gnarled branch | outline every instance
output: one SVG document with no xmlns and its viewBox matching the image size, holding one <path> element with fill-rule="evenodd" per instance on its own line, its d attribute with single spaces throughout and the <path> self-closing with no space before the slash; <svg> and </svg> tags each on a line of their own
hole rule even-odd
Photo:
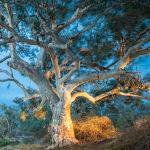
<svg viewBox="0 0 150 150">
<path fill-rule="evenodd" d="M 95 104 L 95 103 L 100 101 L 101 102 L 107 99 L 103 99 L 105 98 L 112 95 L 118 95 L 132 97 L 143 99 L 150 100 L 150 97 L 145 96 L 131 93 L 126 93 L 122 92 L 117 88 L 116 88 L 112 90 L 99 95 L 95 97 L 92 96 L 86 92 L 78 92 L 73 95 L 71 99 L 71 102 L 75 101 L 77 97 L 84 97 L 88 99 L 88 100 L 94 104 Z"/>
<path fill-rule="evenodd" d="M 77 97 L 85 97 L 86 98 L 91 102 L 95 104 L 96 100 L 95 102 L 95 98 L 90 95 L 86 92 L 78 92 L 74 94 L 71 98 L 71 102 L 75 101 Z"/>
<path fill-rule="evenodd" d="M 118 88 L 116 88 L 114 89 L 99 95 L 95 97 L 92 96 L 86 92 L 78 92 L 73 95 L 71 100 L 72 102 L 75 101 L 76 98 L 79 97 L 85 97 L 86 98 L 94 104 L 98 101 L 101 101 L 99 100 L 103 101 L 103 99 L 111 95 L 117 94 L 119 92 Z"/>
<path fill-rule="evenodd" d="M 77 77 L 70 82 L 67 87 L 68 89 L 68 90 L 72 91 L 79 86 L 87 82 L 93 81 L 96 80 L 104 80 L 110 78 L 115 78 L 119 76 L 123 73 L 125 72 L 122 70 L 110 70 L 112 71 L 107 71 L 103 73 L 85 73 L 78 77 Z"/>
</svg>

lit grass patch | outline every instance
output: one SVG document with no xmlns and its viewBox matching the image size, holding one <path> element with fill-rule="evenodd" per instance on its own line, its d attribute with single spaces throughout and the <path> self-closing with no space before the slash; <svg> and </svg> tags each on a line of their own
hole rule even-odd
<svg viewBox="0 0 150 150">
<path fill-rule="evenodd" d="M 117 134 L 117 132 L 113 125 L 111 120 L 107 117 L 101 117 L 95 116 L 93 117 L 89 117 L 85 119 L 81 120 L 77 120 L 72 123 L 74 123 L 74 127 L 76 138 L 83 143 L 86 142 L 94 142 L 103 140 L 111 138 L 114 138 Z"/>
</svg>

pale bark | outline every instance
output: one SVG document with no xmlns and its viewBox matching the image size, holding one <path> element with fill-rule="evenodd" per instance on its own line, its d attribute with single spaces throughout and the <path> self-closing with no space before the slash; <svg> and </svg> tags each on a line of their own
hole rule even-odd
<svg viewBox="0 0 150 150">
<path fill-rule="evenodd" d="M 88 82 L 90 82 L 96 80 L 103 80 L 111 78 L 116 78 L 118 77 L 125 72 L 124 70 L 120 70 L 116 69 L 116 70 L 107 71 L 100 73 L 84 73 L 71 81 L 71 82 L 68 83 L 67 88 L 67 89 L 71 91 L 71 92 L 78 87 Z"/>
<path fill-rule="evenodd" d="M 75 137 L 74 131 L 73 124 L 71 117 L 71 97 L 70 92 L 66 91 L 62 94 L 61 98 L 59 102 L 54 104 L 52 110 L 53 114 L 52 119 L 51 128 L 52 146 L 57 147 L 57 146 L 60 147 L 67 145 L 74 144 L 78 142 L 76 138 Z"/>
<path fill-rule="evenodd" d="M 50 108 L 52 108 L 54 104 L 58 102 L 59 100 L 59 99 L 53 88 L 50 84 L 44 77 L 40 77 L 37 84 L 39 91 L 39 93 L 41 96 L 42 101 L 41 102 L 37 109 L 39 109 L 43 107 L 46 102 L 49 102 L 50 106 Z"/>
</svg>

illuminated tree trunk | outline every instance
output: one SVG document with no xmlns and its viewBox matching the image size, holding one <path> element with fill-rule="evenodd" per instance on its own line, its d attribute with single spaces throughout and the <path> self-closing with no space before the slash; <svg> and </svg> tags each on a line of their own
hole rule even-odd
<svg viewBox="0 0 150 150">
<path fill-rule="evenodd" d="M 52 146 L 57 147 L 57 146 L 59 147 L 63 146 L 77 143 L 77 141 L 75 137 L 74 131 L 73 124 L 71 117 L 71 98 L 70 94 L 65 92 L 59 102 L 54 105 L 52 111 L 53 114 L 52 119 L 51 130 L 52 142 Z"/>
</svg>

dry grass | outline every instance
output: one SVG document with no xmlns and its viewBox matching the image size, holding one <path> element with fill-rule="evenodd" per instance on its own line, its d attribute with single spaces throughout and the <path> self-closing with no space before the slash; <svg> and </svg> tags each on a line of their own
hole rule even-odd
<svg viewBox="0 0 150 150">
<path fill-rule="evenodd" d="M 103 140 L 115 137 L 117 134 L 116 130 L 113 125 L 111 120 L 107 117 L 102 117 L 94 116 L 81 120 L 77 120 L 73 122 L 74 124 L 74 128 L 76 137 L 81 143 L 94 142 Z"/>
<path fill-rule="evenodd" d="M 134 126 L 130 128 L 125 131 L 124 132 L 123 134 L 118 137 L 114 143 L 110 145 L 111 149 L 114 150 L 150 150 L 150 116 L 148 116 L 143 118 L 142 118 L 135 121 Z"/>
<path fill-rule="evenodd" d="M 77 145 L 67 146 L 60 149 L 63 150 L 150 150 L 150 116 L 145 117 L 137 120 L 135 121 L 134 126 L 128 129 L 121 134 L 115 139 L 111 139 L 113 137 L 117 135 L 117 133 L 115 129 L 112 124 L 111 120 L 107 117 L 98 117 L 94 116 L 96 117 L 92 117 L 81 120 L 74 121 L 74 125 L 76 136 L 81 142 L 81 144 Z M 43 150 L 48 146 L 31 145 L 19 145 L 12 148 L 12 147 L 3 148 L 2 150 Z M 106 139 L 110 139 L 111 140 L 104 140 Z M 100 141 L 103 140 L 105 141 Z M 94 142 L 97 141 L 99 142 Z M 85 143 L 88 142 L 90 143 Z"/>
</svg>

